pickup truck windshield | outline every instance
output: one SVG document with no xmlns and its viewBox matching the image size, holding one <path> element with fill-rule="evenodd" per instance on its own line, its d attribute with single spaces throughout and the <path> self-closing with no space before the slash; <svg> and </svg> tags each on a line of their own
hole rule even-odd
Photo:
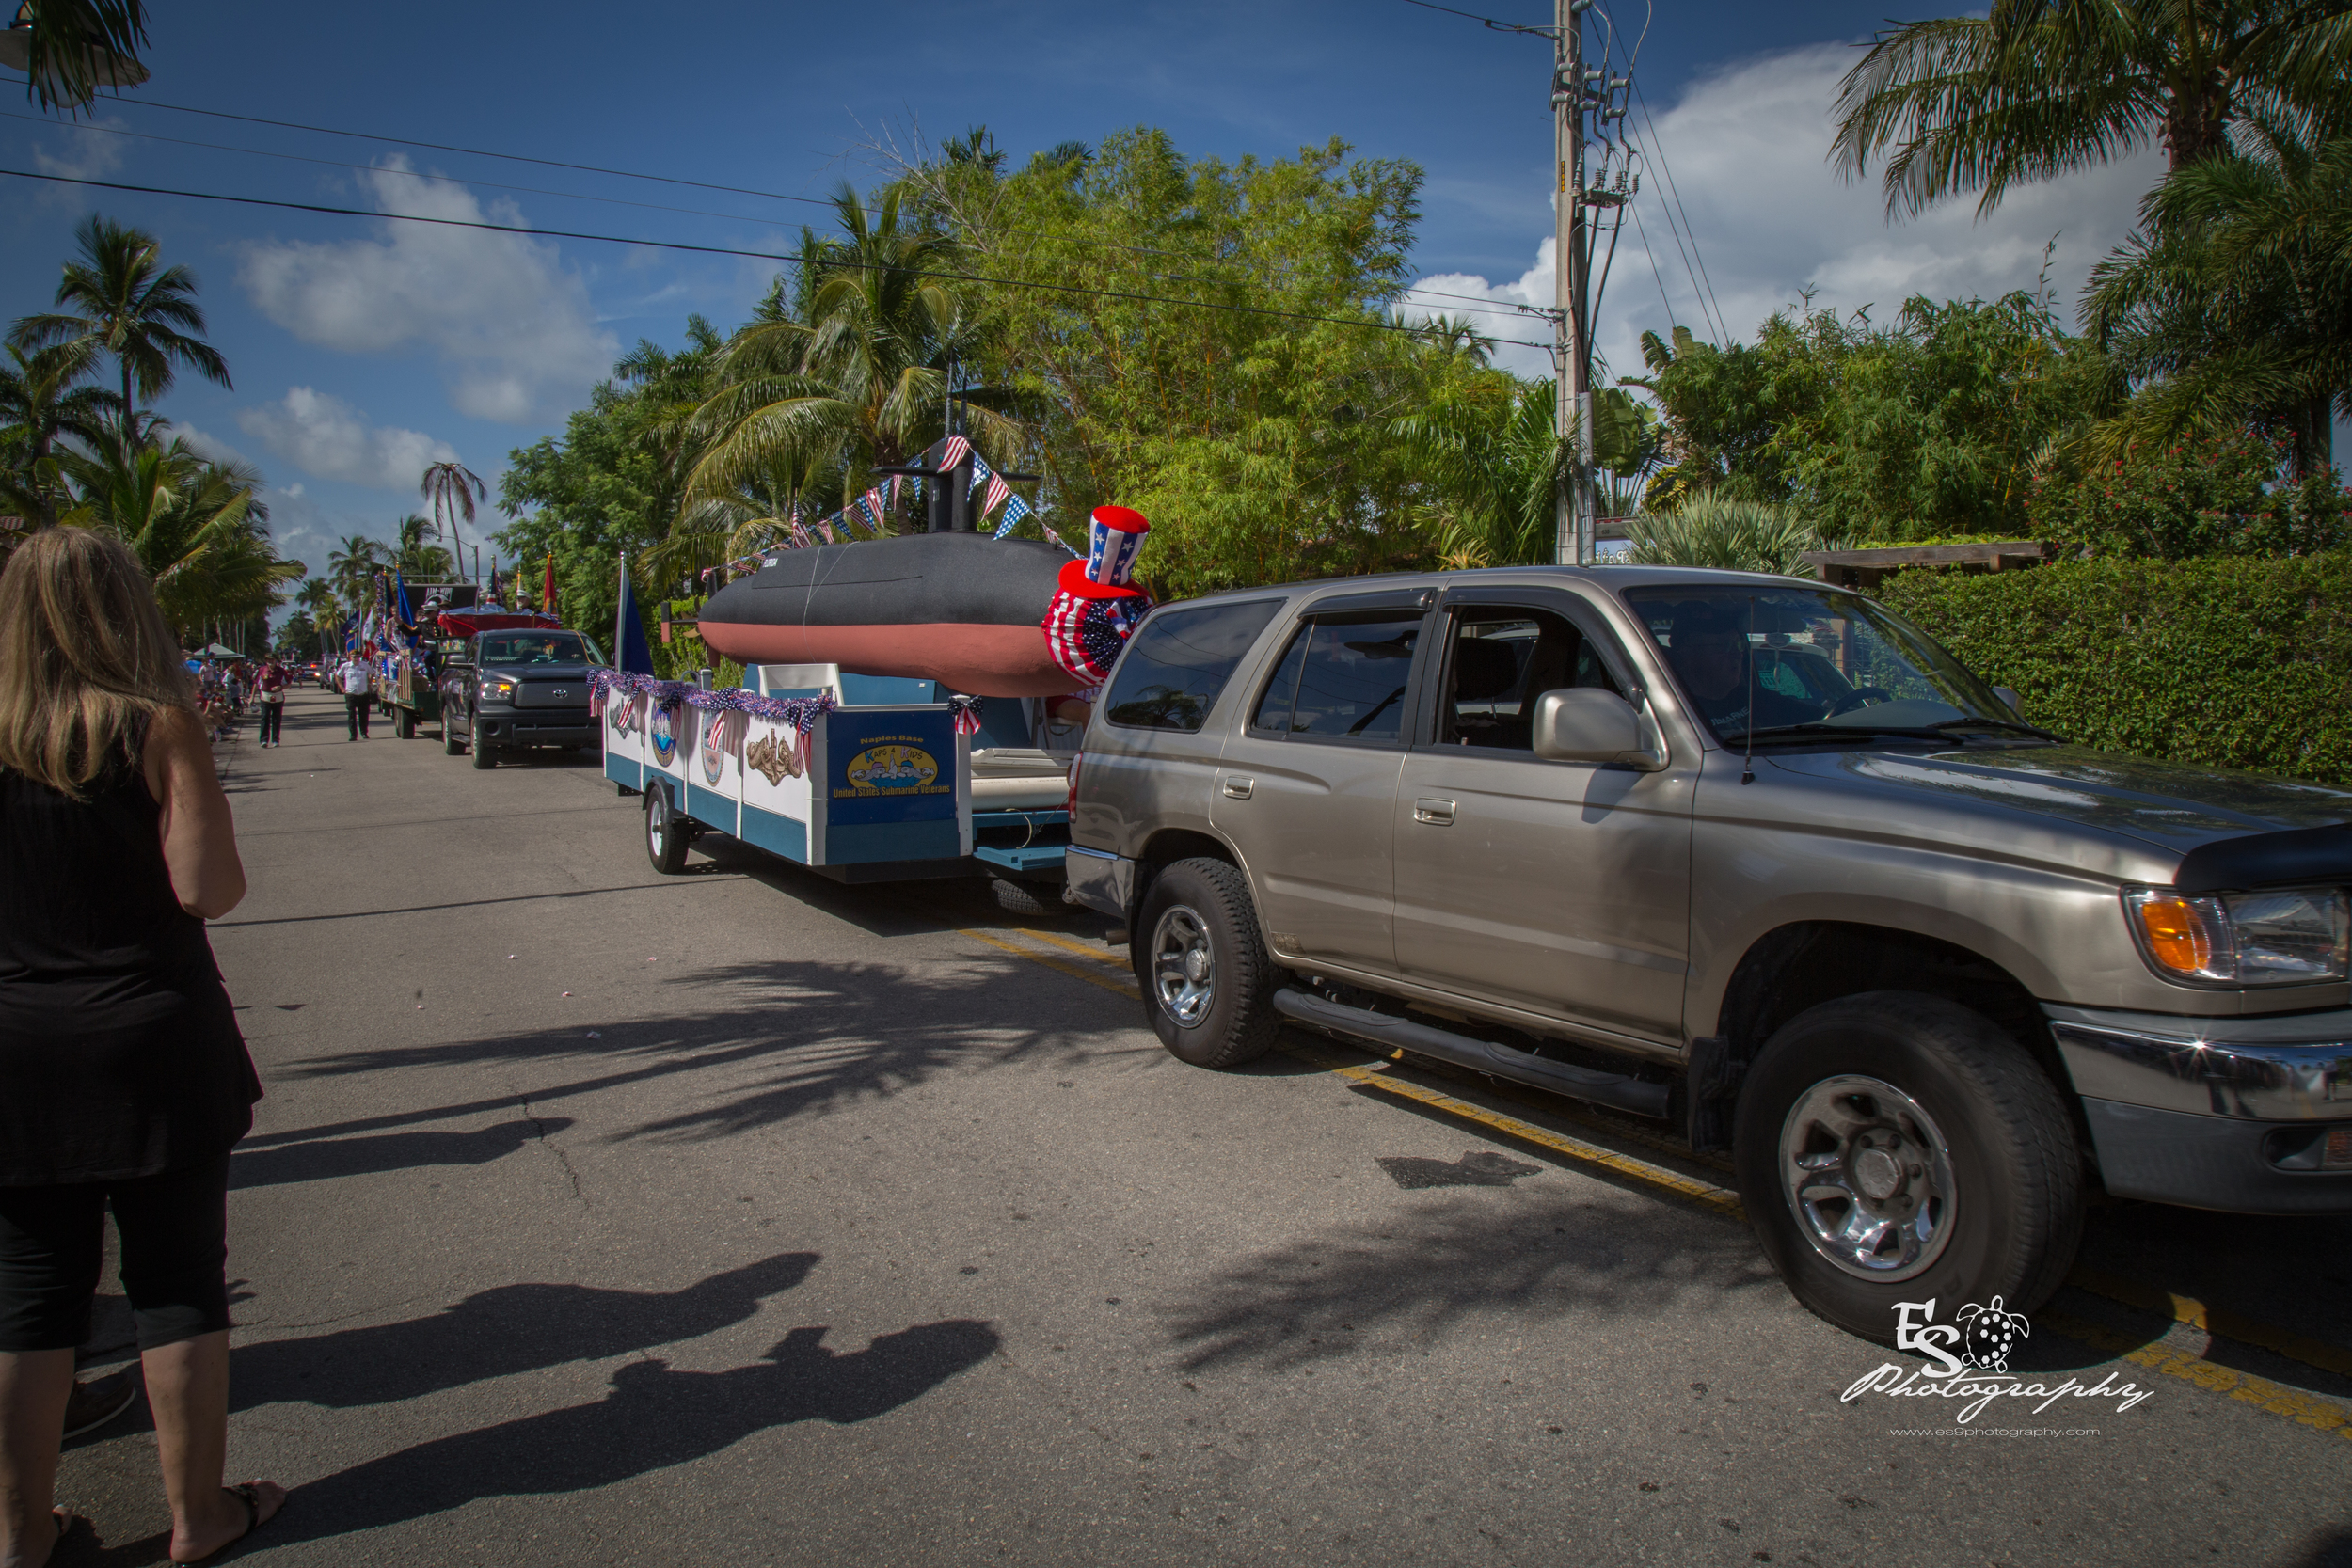
<svg viewBox="0 0 2352 1568">
<path fill-rule="evenodd" d="M 481 640 L 479 663 L 502 665 L 600 663 L 580 634 L 569 630 L 542 631 L 485 633 Z"/>
<path fill-rule="evenodd" d="M 1987 734 L 2040 736 L 1958 660 L 1919 629 L 1873 601 L 1834 589 L 1688 587 L 1629 590 L 1625 599 L 1643 621 L 1697 714 L 1724 744 L 1773 737 L 1817 740 L 1844 733 L 1957 736 L 1980 727 Z"/>
</svg>

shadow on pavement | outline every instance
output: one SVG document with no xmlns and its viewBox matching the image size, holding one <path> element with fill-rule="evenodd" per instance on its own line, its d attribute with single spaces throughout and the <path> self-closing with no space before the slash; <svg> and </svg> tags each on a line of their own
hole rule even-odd
<svg viewBox="0 0 2352 1568">
<path fill-rule="evenodd" d="M 231 1390 L 235 1409 L 298 1402 L 339 1409 L 398 1402 L 477 1382 L 575 1361 L 603 1359 L 691 1338 L 749 1320 L 767 1297 L 798 1287 L 818 1260 L 818 1254 L 793 1251 L 719 1274 L 675 1292 L 636 1291 L 556 1283 L 516 1284 L 485 1290 L 431 1316 L 301 1338 L 239 1345 L 232 1353 Z"/>
<path fill-rule="evenodd" d="M 570 1128 L 569 1117 L 517 1120 L 471 1132 L 417 1132 L 291 1144 L 268 1148 L 240 1148 L 231 1159 L 230 1185 L 234 1190 L 430 1166 L 478 1165 L 504 1157 L 537 1137 Z"/>
<path fill-rule="evenodd" d="M 572 1096 L 685 1074 L 738 1069 L 709 1104 L 642 1124 L 617 1135 L 712 1139 L 764 1128 L 848 1101 L 891 1095 L 948 1071 L 997 1066 L 1037 1055 L 1067 1065 L 1127 1049 L 1104 1042 L 1100 1019 L 1080 1013 L 1067 1028 L 1040 1024 L 1043 998 L 1063 994 L 1073 1008 L 1092 1009 L 1092 998 L 1010 955 L 975 956 L 961 965 L 914 973 L 893 966 L 792 961 L 726 966 L 668 976 L 662 986 L 691 999 L 675 1016 L 601 1022 L 591 1039 L 587 1023 L 521 1031 L 475 1040 L 350 1051 L 292 1062 L 276 1069 L 278 1077 L 322 1078 L 435 1066 L 598 1063 L 606 1070 L 474 1101 L 249 1138 L 244 1148 L 263 1147 L 433 1121 L 528 1101 L 537 1107 Z"/>
<path fill-rule="evenodd" d="M 1533 1175 L 1509 1191 L 1426 1201 L 1376 1221 L 1334 1227 L 1304 1241 L 1239 1259 L 1201 1279 L 1163 1311 L 1163 1326 L 1187 1370 L 1254 1362 L 1279 1369 L 1343 1356 L 1402 1356 L 1465 1319 L 1484 1314 L 1521 1321 L 1572 1311 L 1623 1313 L 1701 1312 L 1730 1292 L 1784 1289 L 1747 1230 L 1689 1213 L 1662 1213 L 1654 1202 L 1620 1209 L 1543 1187 L 1545 1177 Z"/>
<path fill-rule="evenodd" d="M 823 1327 L 796 1328 L 755 1365 L 717 1373 L 675 1371 L 660 1360 L 635 1361 L 615 1371 L 608 1398 L 420 1444 L 301 1486 L 271 1531 L 272 1544 L 333 1537 L 441 1513 L 486 1497 L 587 1491 L 712 1454 L 762 1431 L 813 1418 L 846 1424 L 866 1420 L 904 1405 L 996 1352 L 1000 1337 L 987 1323 L 949 1319 L 879 1337 L 865 1350 L 837 1354 L 822 1347 Z"/>
</svg>

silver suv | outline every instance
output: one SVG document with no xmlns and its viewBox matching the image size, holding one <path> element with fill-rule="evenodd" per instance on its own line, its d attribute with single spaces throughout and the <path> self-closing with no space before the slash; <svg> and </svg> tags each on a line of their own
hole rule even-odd
<svg viewBox="0 0 2352 1568">
<path fill-rule="evenodd" d="M 1885 1340 L 1899 1298 L 2039 1305 L 2071 1266 L 2086 1191 L 2252 1213 L 2352 1212 L 2352 995 L 2347 989 L 2352 791 L 2104 754 L 2043 733 L 1923 633 L 1873 600 L 1811 582 L 1743 574 L 1628 567 L 1511 569 L 1317 583 L 1237 592 L 1157 609 L 1131 640 L 1089 723 L 1073 782 L 1069 897 L 1126 921 L 1149 1020 L 1171 1053 L 1204 1068 L 1232 1067 L 1267 1050 L 1281 1018 L 1662 1120 L 1702 1152 L 1728 1148 L 1761 1243 L 1801 1301 L 1836 1324 Z"/>
</svg>

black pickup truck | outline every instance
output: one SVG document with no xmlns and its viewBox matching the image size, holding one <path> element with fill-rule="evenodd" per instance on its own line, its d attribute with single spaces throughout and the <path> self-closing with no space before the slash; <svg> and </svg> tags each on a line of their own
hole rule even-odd
<svg viewBox="0 0 2352 1568">
<path fill-rule="evenodd" d="M 445 752 L 454 756 L 470 747 L 475 768 L 494 768 L 501 752 L 532 747 L 556 747 L 574 752 L 597 742 L 598 729 L 589 708 L 589 674 L 605 661 L 596 644 L 581 632 L 561 628 L 492 629 L 446 643 L 438 681 Z"/>
</svg>

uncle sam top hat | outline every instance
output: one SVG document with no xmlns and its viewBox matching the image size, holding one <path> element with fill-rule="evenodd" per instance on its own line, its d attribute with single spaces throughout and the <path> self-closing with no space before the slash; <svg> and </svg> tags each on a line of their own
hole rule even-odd
<svg viewBox="0 0 2352 1568">
<path fill-rule="evenodd" d="M 1139 512 L 1120 506 L 1104 505 L 1093 510 L 1089 525 L 1089 550 L 1084 573 L 1089 580 L 1102 587 L 1126 587 L 1150 523 Z"/>
</svg>

